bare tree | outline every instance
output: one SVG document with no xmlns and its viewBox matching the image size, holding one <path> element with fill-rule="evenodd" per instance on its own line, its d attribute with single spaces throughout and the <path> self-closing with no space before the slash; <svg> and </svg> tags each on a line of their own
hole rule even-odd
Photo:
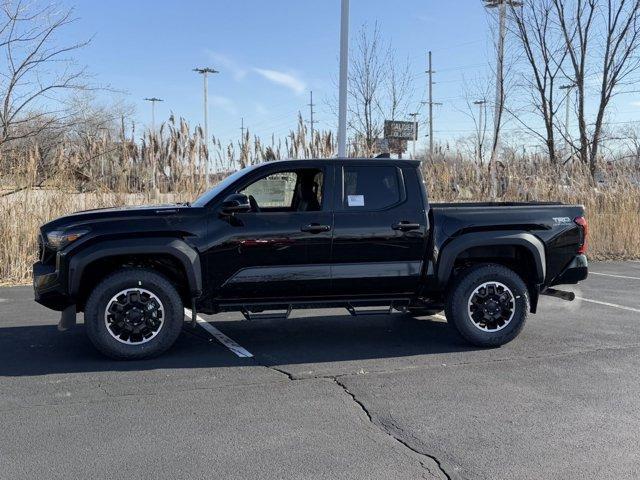
<svg viewBox="0 0 640 480">
<path fill-rule="evenodd" d="M 357 138 L 362 138 L 367 150 L 372 151 L 375 140 L 382 134 L 383 125 L 379 113 L 384 87 L 388 77 L 388 52 L 381 43 L 381 36 L 377 23 L 369 35 L 365 26 L 362 27 L 358 35 L 355 52 L 352 58 L 349 77 L 348 92 L 350 98 L 349 107 L 349 126 Z"/>
<path fill-rule="evenodd" d="M 70 56 L 73 52 L 87 45 L 88 41 L 64 44 L 59 41 L 65 28 L 74 21 L 72 8 L 61 12 L 53 4 L 37 10 L 32 4 L 7 0 L 0 5 L 0 46 L 4 59 L 3 71 L 0 75 L 0 145 L 16 140 L 30 138 L 49 130 L 59 128 L 70 119 L 69 106 L 64 103 L 64 95 L 73 91 L 87 89 L 85 69 L 77 66 Z"/>
<path fill-rule="evenodd" d="M 386 79 L 385 80 L 385 98 L 380 102 L 379 107 L 385 118 L 391 120 L 395 120 L 399 118 L 405 119 L 409 110 L 409 104 L 414 92 L 412 81 L 411 66 L 408 59 L 401 65 L 396 64 L 396 51 L 390 48 L 386 57 L 388 62 Z"/>
<path fill-rule="evenodd" d="M 523 55 L 530 69 L 531 75 L 523 75 L 525 88 L 531 92 L 531 103 L 543 122 L 544 128 L 544 134 L 530 126 L 525 117 L 518 115 L 512 116 L 526 129 L 544 142 L 551 162 L 555 164 L 557 160 L 556 141 L 556 115 L 560 106 L 555 96 L 558 84 L 563 78 L 564 74 L 562 68 L 567 55 L 567 47 L 561 36 L 560 32 L 554 27 L 554 8 L 552 0 L 524 0 L 522 7 L 509 4 L 513 20 L 512 24 L 515 37 L 519 40 Z"/>
<path fill-rule="evenodd" d="M 490 95 L 491 83 L 491 79 L 479 77 L 470 82 L 465 81 L 464 88 L 465 109 L 458 109 L 463 114 L 472 120 L 474 125 L 475 134 L 471 137 L 464 139 L 464 143 L 472 145 L 468 150 L 477 161 L 479 166 L 483 165 L 485 158 L 487 144 L 489 120 L 488 113 L 488 103 L 487 99 Z M 474 143 L 469 143 L 472 139 Z"/>
<path fill-rule="evenodd" d="M 611 100 L 619 91 L 618 87 L 625 83 L 630 75 L 640 68 L 640 58 L 638 50 L 640 46 L 640 0 L 552 0 L 556 13 L 557 21 L 565 42 L 571 66 L 571 75 L 566 75 L 575 83 L 577 94 L 577 110 L 579 130 L 579 143 L 576 147 L 582 162 L 588 164 L 592 175 L 596 172 L 598 155 L 606 112 Z M 587 82 L 587 67 L 592 61 L 599 63 L 597 72 L 599 76 L 598 99 L 595 119 L 590 129 L 586 120 L 585 109 Z"/>
<path fill-rule="evenodd" d="M 384 119 L 406 119 L 410 110 L 410 103 L 414 95 L 412 70 L 408 58 L 403 62 L 398 61 L 396 52 L 390 44 L 383 44 L 379 27 L 376 23 L 371 31 L 364 25 L 359 31 L 350 69 L 348 90 L 349 100 L 349 127 L 355 140 L 353 148 L 356 154 L 370 155 L 374 149 L 375 141 L 383 134 Z"/>
</svg>

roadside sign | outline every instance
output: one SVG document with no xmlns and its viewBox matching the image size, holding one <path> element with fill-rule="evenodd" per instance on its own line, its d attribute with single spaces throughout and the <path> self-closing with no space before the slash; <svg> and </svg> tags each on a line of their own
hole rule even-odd
<svg viewBox="0 0 640 480">
<path fill-rule="evenodd" d="M 405 121 L 395 121 L 385 120 L 384 125 L 384 137 L 388 139 L 406 140 L 410 140 L 412 141 L 417 139 L 418 129 L 417 122 Z"/>
</svg>

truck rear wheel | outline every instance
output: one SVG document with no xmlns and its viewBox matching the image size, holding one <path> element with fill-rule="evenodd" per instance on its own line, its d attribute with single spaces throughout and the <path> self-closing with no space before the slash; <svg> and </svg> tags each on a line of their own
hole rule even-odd
<svg viewBox="0 0 640 480">
<path fill-rule="evenodd" d="M 131 360 L 151 357 L 161 354 L 173 345 L 180 333 L 184 322 L 184 313 L 182 300 L 175 288 L 166 277 L 152 270 L 132 268 L 128 268 L 116 272 L 103 279 L 92 292 L 87 301 L 85 309 L 85 325 L 88 336 L 97 349 L 111 358 Z"/>
<path fill-rule="evenodd" d="M 529 310 L 529 295 L 526 285 L 519 275 L 507 267 L 497 264 L 482 264 L 470 268 L 464 271 L 456 278 L 448 295 L 445 310 L 448 322 L 471 344 L 483 347 L 496 347 L 507 343 L 514 339 L 524 327 Z"/>
</svg>

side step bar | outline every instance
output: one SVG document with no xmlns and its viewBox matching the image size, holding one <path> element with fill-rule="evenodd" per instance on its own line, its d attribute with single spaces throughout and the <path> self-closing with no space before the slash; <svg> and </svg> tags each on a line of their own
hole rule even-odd
<svg viewBox="0 0 640 480">
<path fill-rule="evenodd" d="M 345 307 L 349 313 L 353 316 L 376 315 L 387 315 L 391 314 L 393 310 L 397 310 L 401 312 L 406 312 L 408 307 L 409 303 L 408 301 L 401 301 L 399 302 L 393 301 L 385 308 L 372 309 L 374 308 L 367 309 L 367 308 L 363 306 L 359 306 L 355 305 L 350 302 L 345 305 Z"/>
<path fill-rule="evenodd" d="M 289 318 L 292 309 L 292 305 L 289 305 L 287 309 L 281 312 L 277 311 L 267 313 L 251 312 L 248 308 L 244 307 L 240 310 L 246 320 L 285 320 Z"/>
<path fill-rule="evenodd" d="M 544 295 L 552 296 L 564 300 L 569 301 L 573 301 L 575 298 L 575 293 L 566 291 L 559 290 L 552 288 L 548 288 L 541 293 Z"/>
<path fill-rule="evenodd" d="M 289 319 L 292 309 L 319 308 L 345 308 L 351 316 L 378 315 L 389 315 L 395 310 L 401 312 L 406 312 L 411 302 L 411 298 L 381 298 L 383 299 L 351 300 L 334 300 L 322 302 L 294 302 L 286 304 L 279 302 L 258 302 L 251 304 L 238 303 L 221 305 L 220 311 L 240 311 L 246 320 L 284 320 Z"/>
</svg>

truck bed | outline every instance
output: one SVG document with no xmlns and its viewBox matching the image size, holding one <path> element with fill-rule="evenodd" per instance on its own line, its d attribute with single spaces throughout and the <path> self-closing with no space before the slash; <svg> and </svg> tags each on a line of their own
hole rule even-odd
<svg viewBox="0 0 640 480">
<path fill-rule="evenodd" d="M 558 202 L 436 202 L 429 205 L 434 208 L 460 208 L 481 207 L 485 208 L 502 207 L 520 207 L 543 206 L 564 206 L 565 204 Z"/>
</svg>

